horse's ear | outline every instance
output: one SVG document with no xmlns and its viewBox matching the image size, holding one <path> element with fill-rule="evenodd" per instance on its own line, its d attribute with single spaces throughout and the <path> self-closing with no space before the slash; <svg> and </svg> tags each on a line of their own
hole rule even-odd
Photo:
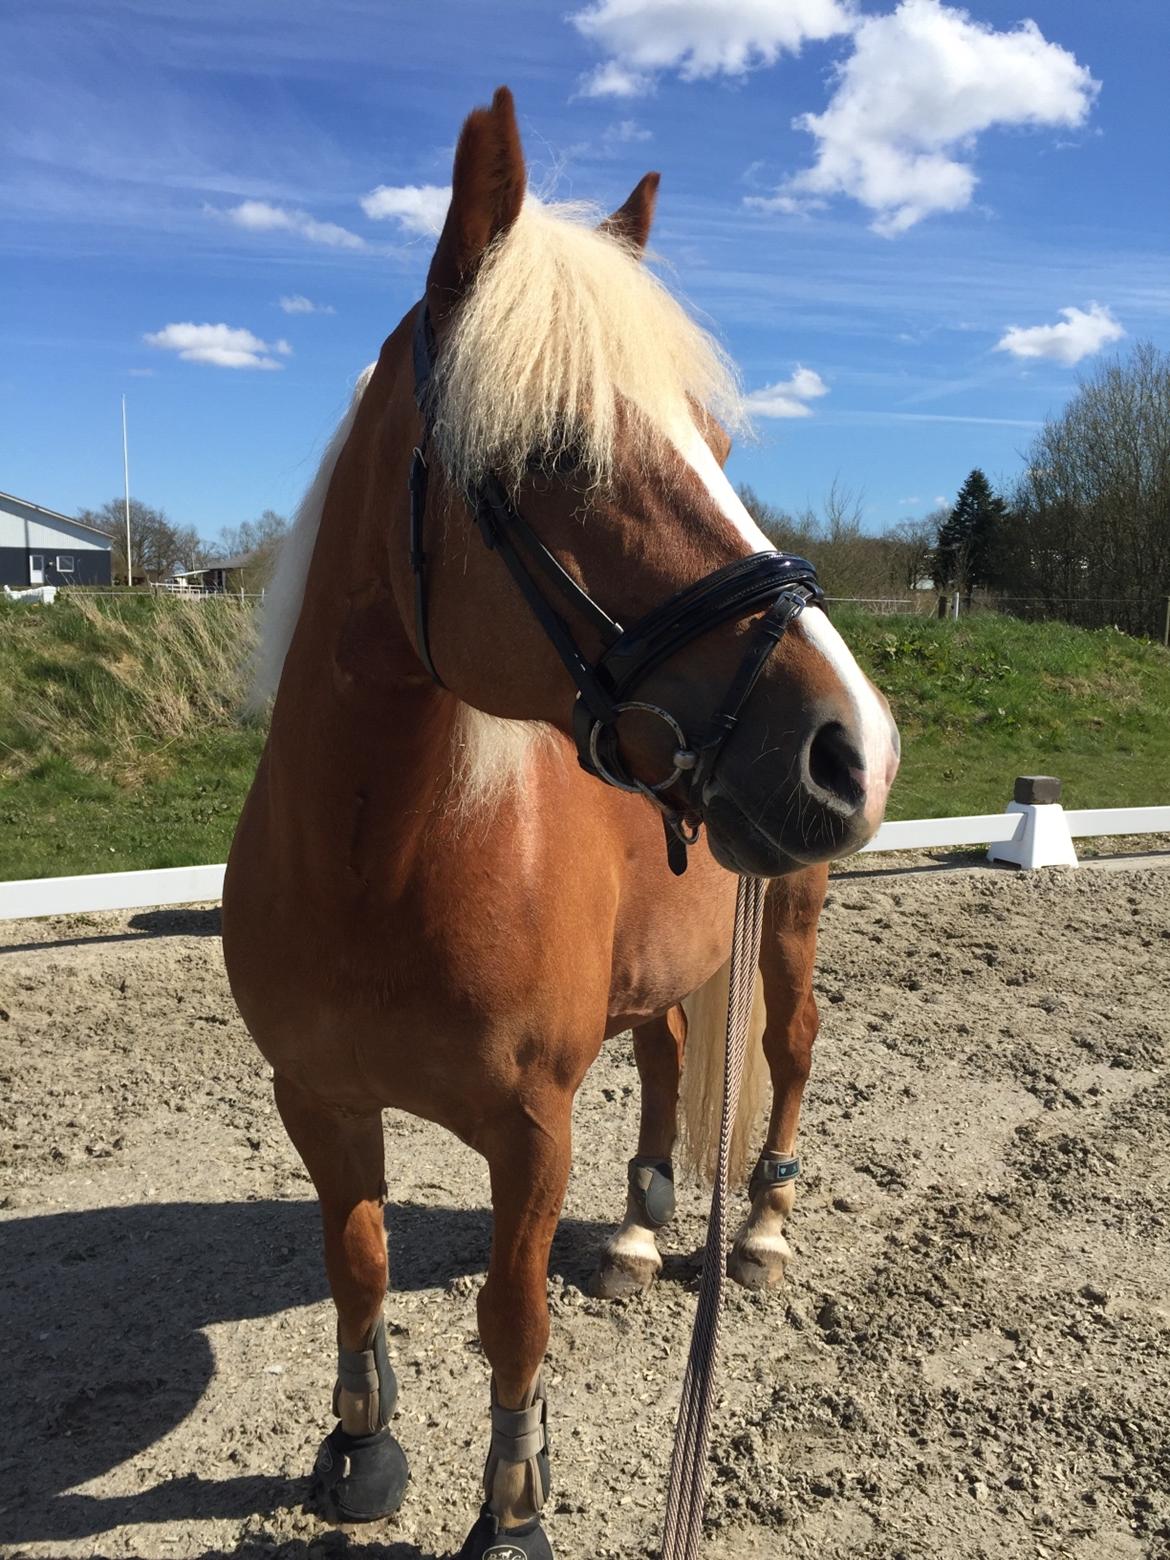
<svg viewBox="0 0 1170 1560">
<path fill-rule="evenodd" d="M 498 88 L 489 108 L 475 108 L 464 124 L 455 153 L 451 199 L 444 227 L 429 270 L 427 286 L 433 308 L 440 316 L 456 302 L 473 278 L 488 246 L 516 220 L 525 196 L 526 172 L 512 95 L 507 87 Z"/>
<path fill-rule="evenodd" d="M 600 230 L 620 239 L 637 251 L 644 250 L 652 224 L 660 179 L 659 172 L 649 172 L 641 179 L 623 205 L 600 224 Z"/>
</svg>

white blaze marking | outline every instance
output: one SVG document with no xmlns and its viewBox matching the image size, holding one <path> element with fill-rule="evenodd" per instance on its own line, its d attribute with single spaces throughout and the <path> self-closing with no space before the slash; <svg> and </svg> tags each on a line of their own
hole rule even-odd
<svg viewBox="0 0 1170 1560">
<path fill-rule="evenodd" d="M 868 785 L 866 815 L 880 815 L 893 775 L 894 757 L 891 722 L 876 693 L 858 665 L 841 636 L 824 612 L 810 608 L 800 615 L 796 626 L 829 663 L 853 708 L 855 723 L 854 730 L 865 764 Z"/>
<path fill-rule="evenodd" d="M 707 489 L 719 510 L 731 523 L 753 552 L 769 552 L 777 550 L 774 544 L 766 537 L 739 498 L 723 470 L 696 426 L 692 423 L 688 431 L 676 443 L 683 457 L 696 473 Z"/>
<path fill-rule="evenodd" d="M 805 636 L 830 664 L 854 710 L 854 734 L 865 762 L 867 788 L 866 815 L 874 824 L 882 812 L 895 767 L 891 722 L 877 695 L 842 638 L 825 613 L 814 609 L 803 612 L 796 623 Z M 718 508 L 753 552 L 778 551 L 748 512 L 697 427 L 692 423 L 676 442 L 682 456 L 700 478 Z"/>
</svg>

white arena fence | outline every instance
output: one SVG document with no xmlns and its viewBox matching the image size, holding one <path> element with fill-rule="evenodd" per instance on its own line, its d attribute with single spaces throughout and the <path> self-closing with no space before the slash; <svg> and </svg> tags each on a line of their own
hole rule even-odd
<svg viewBox="0 0 1170 1560">
<path fill-rule="evenodd" d="M 862 853 L 872 854 L 988 844 L 988 858 L 1029 870 L 1047 866 L 1078 866 L 1073 838 L 1170 833 L 1170 806 L 1066 810 L 1058 803 L 1009 802 L 1003 814 L 887 822 Z M 225 866 L 212 865 L 0 882 L 0 921 L 58 915 L 210 902 L 221 898 Z"/>
</svg>

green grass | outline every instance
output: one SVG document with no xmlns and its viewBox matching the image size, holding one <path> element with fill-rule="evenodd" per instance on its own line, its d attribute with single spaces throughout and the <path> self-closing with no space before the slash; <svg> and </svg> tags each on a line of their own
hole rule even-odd
<svg viewBox="0 0 1170 1560">
<path fill-rule="evenodd" d="M 1052 773 L 1063 780 L 1065 806 L 1086 807 L 1165 804 L 1170 796 L 1170 654 L 1161 646 L 1131 638 L 1112 630 L 1086 631 L 1059 623 L 1029 624 L 990 615 L 976 615 L 956 623 L 912 617 L 880 618 L 842 611 L 834 617 L 858 659 L 888 698 L 902 734 L 903 760 L 887 813 L 891 819 L 1002 812 L 1017 774 Z"/>
<path fill-rule="evenodd" d="M 234 600 L 189 602 L 143 597 L 72 596 L 47 609 L 0 603 L 0 880 L 223 861 L 262 746 L 263 730 L 237 715 L 246 689 L 246 664 L 254 633 L 252 607 Z"/>
<path fill-rule="evenodd" d="M 0 603 L 0 880 L 223 861 L 262 745 L 263 731 L 239 717 L 254 623 L 250 606 L 232 601 L 187 602 L 143 598 L 68 598 L 48 610 Z M 1116 633 L 977 616 L 955 623 L 917 618 L 879 618 L 842 610 L 834 617 L 856 655 L 889 698 L 903 734 L 903 765 L 888 811 L 892 819 L 1002 811 L 1017 773 L 1053 773 L 1063 778 L 1068 806 L 1165 804 L 1170 793 L 1170 653 Z"/>
</svg>

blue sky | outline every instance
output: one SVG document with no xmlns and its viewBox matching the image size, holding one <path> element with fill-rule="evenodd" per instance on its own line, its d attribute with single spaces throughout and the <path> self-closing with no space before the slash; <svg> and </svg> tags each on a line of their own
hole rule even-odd
<svg viewBox="0 0 1170 1560">
<path fill-rule="evenodd" d="M 1150 0 L 1043 0 L 1030 6 L 982 0 L 965 12 L 933 0 L 569 0 L 569 6 L 471 0 L 9 0 L 0 19 L 6 107 L 0 132 L 0 488 L 70 513 L 121 490 L 120 396 L 128 397 L 133 493 L 209 536 L 271 507 L 290 513 L 359 371 L 420 292 L 459 124 L 502 81 L 514 88 L 534 187 L 616 206 L 647 167 L 664 173 L 654 242 L 684 295 L 708 317 L 739 363 L 759 411 L 756 440 L 735 450 L 730 473 L 781 506 L 816 505 L 834 477 L 864 495 L 866 525 L 877 530 L 950 499 L 972 465 L 1010 479 L 1037 425 L 1064 404 L 1080 373 L 1136 338 L 1170 347 L 1165 62 L 1170 55 L 1170 8 Z"/>
</svg>

